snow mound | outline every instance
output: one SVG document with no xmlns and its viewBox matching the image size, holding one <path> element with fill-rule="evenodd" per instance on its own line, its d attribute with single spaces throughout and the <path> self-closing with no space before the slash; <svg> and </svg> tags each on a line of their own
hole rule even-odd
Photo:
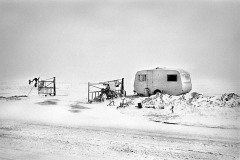
<svg viewBox="0 0 240 160">
<path fill-rule="evenodd" d="M 146 98 L 145 98 L 140 102 L 144 105 L 143 106 L 150 108 L 150 107 L 157 108 L 162 108 L 163 105 L 165 107 L 170 106 L 176 107 L 181 106 L 192 106 L 203 107 L 217 107 L 215 106 L 222 107 L 239 107 L 240 105 L 240 98 L 237 94 L 233 93 L 228 94 L 226 93 L 220 96 L 205 96 L 199 93 L 195 92 L 192 92 L 194 93 L 178 96 L 172 96 L 164 94 L 158 95 L 154 95 L 150 97 Z"/>
<path fill-rule="evenodd" d="M 199 126 L 218 128 L 240 128 L 239 122 L 240 120 L 240 96 L 234 93 L 226 93 L 219 96 L 206 96 L 196 92 L 194 92 L 179 96 L 173 96 L 165 94 L 154 95 L 146 98 L 146 97 L 129 98 L 128 101 L 135 104 L 121 111 L 122 113 L 131 115 L 132 116 L 139 116 L 139 115 L 148 117 L 152 121 L 165 123 L 186 125 Z M 137 108 L 138 103 L 141 103 L 143 108 L 141 109 Z"/>
</svg>

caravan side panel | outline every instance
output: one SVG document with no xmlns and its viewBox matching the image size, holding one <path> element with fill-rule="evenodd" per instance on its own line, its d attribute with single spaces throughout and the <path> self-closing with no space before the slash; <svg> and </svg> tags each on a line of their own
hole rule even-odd
<svg viewBox="0 0 240 160">
<path fill-rule="evenodd" d="M 174 70 L 167 70 L 165 71 L 164 71 L 166 75 L 166 90 L 165 92 L 170 95 L 177 95 L 181 94 L 182 90 L 182 86 L 180 73 L 178 71 Z"/>
<path fill-rule="evenodd" d="M 182 86 L 181 79 L 179 72 L 175 70 L 154 70 L 152 91 L 152 95 L 156 89 L 157 90 L 163 91 L 168 94 L 172 95 L 176 95 L 180 93 L 181 91 Z"/>
</svg>

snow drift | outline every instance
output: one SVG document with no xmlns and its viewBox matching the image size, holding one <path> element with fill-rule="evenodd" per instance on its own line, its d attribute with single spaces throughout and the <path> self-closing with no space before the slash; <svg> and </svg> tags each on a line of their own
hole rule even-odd
<svg viewBox="0 0 240 160">
<path fill-rule="evenodd" d="M 226 93 L 219 96 L 206 96 L 199 93 L 194 92 L 185 95 L 179 96 L 172 96 L 164 94 L 158 95 L 154 95 L 150 97 L 129 97 L 127 100 L 129 104 L 129 107 L 121 110 L 122 113 L 131 115 L 133 116 L 140 115 L 148 117 L 152 121 L 173 124 L 189 125 L 222 128 L 239 128 L 240 112 L 240 98 L 237 94 L 231 93 L 228 94 Z M 136 105 L 139 103 L 141 103 L 143 107 L 142 109 L 138 109 Z"/>
</svg>

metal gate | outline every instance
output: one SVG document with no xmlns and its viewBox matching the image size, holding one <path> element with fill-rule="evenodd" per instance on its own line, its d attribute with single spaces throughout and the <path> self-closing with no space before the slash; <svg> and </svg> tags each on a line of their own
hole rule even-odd
<svg viewBox="0 0 240 160">
<path fill-rule="evenodd" d="M 101 99 L 103 92 L 106 88 L 106 86 L 109 86 L 109 93 L 110 91 L 111 95 L 114 95 L 114 97 L 121 95 L 126 95 L 126 93 L 124 89 L 124 78 L 120 79 L 119 79 L 108 81 L 103 82 L 93 83 L 88 82 L 88 102 L 96 101 L 97 98 Z M 108 98 L 107 96 L 106 98 Z"/>
<path fill-rule="evenodd" d="M 52 78 L 51 78 L 44 80 L 39 80 L 38 83 L 38 94 L 41 94 L 55 96 L 56 94 L 56 78 L 54 77 Z"/>
</svg>

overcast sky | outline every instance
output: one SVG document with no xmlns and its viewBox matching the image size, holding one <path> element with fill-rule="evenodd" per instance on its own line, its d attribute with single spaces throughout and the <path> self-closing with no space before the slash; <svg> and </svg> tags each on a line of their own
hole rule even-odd
<svg viewBox="0 0 240 160">
<path fill-rule="evenodd" d="M 109 80 L 124 77 L 128 79 L 133 79 L 136 71 L 144 69 L 149 69 L 157 67 L 171 67 L 182 68 L 190 72 L 193 81 L 218 79 L 223 80 L 240 80 L 239 64 L 240 44 L 240 1 L 219 1 L 215 0 L 211 1 L 203 0 L 198 1 L 150 0 L 115 0 L 47 1 L 0 1 L 0 76 L 1 80 L 7 80 L 28 79 L 38 76 L 45 78 L 56 76 L 59 81 L 71 79 L 81 81 L 96 81 Z"/>
</svg>

